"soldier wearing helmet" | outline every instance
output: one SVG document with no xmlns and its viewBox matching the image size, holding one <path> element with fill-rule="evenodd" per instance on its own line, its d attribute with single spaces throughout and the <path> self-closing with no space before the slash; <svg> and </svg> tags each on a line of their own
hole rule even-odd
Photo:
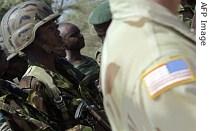
<svg viewBox="0 0 211 131">
<path fill-rule="evenodd" d="M 28 94 L 22 91 L 19 86 L 12 82 L 4 79 L 3 77 L 2 79 L 3 73 L 4 75 L 7 70 L 8 66 L 8 61 L 6 61 L 6 55 L 0 47 L 0 130 L 3 131 L 31 131 L 35 130 L 44 131 L 53 131 L 60 130 L 56 123 L 49 119 L 48 116 L 41 112 L 37 110 L 30 105 L 25 102 Z M 2 45 L 2 41 L 0 41 L 1 43 Z"/>
<path fill-rule="evenodd" d="M 107 30 L 112 20 L 112 17 L 110 9 L 109 3 L 110 2 L 107 1 L 103 2 L 94 9 L 89 16 L 88 20 L 90 24 L 92 24 L 93 25 L 96 32 L 99 38 L 100 38 L 103 44 L 106 34 Z M 99 65 L 100 64 L 101 52 L 101 47 L 96 51 L 95 55 L 96 61 L 97 61 Z"/>
<path fill-rule="evenodd" d="M 58 25 L 54 22 L 59 16 L 59 14 L 53 13 L 50 7 L 43 2 L 39 1 L 26 1 L 15 6 L 8 11 L 4 16 L 1 22 L 1 29 L 4 40 L 4 44 L 6 48 L 8 53 L 7 60 L 9 60 L 15 56 L 23 53 L 28 57 L 29 67 L 22 79 L 20 83 L 23 89 L 27 89 L 29 93 L 29 97 L 27 99 L 29 103 L 39 110 L 46 113 L 58 122 L 63 129 L 67 129 L 72 127 L 78 123 L 74 118 L 75 109 L 77 106 L 80 95 L 78 91 L 78 84 L 80 80 L 83 76 L 78 77 L 78 73 L 77 70 L 72 68 L 71 65 L 62 59 L 58 59 L 58 56 L 64 56 L 65 54 L 62 39 L 59 35 L 59 31 L 57 29 Z M 65 67 L 69 67 L 68 71 Z"/>
</svg>

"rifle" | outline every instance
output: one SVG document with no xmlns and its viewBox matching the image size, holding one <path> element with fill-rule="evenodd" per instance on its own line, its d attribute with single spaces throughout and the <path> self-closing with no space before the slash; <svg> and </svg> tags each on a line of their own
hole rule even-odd
<svg viewBox="0 0 211 131">
<path fill-rule="evenodd" d="M 85 100 L 90 102 L 100 109 L 103 108 L 103 99 L 102 92 L 100 92 L 100 91 L 97 84 L 99 84 L 99 82 L 95 82 L 99 80 L 99 72 L 93 72 L 83 78 L 83 80 L 81 80 L 79 86 L 79 90 L 83 99 L 85 99 Z"/>
<path fill-rule="evenodd" d="M 20 88 L 19 86 L 14 83 L 9 81 L 0 79 L 0 92 L 2 92 L 6 94 L 12 94 L 16 96 L 23 98 L 21 99 L 26 99 L 28 96 L 29 95 Z"/>
<path fill-rule="evenodd" d="M 67 79 L 74 85 L 78 86 L 79 82 L 85 77 L 84 74 L 83 74 L 78 70 L 76 68 L 75 69 L 73 65 L 64 59 L 62 58 L 57 58 L 55 62 L 55 66 L 58 72 Z"/>
<path fill-rule="evenodd" d="M 97 121 L 97 124 L 98 122 L 100 126 L 106 131 L 111 131 L 110 125 L 109 125 L 107 121 L 106 121 L 101 117 L 97 111 L 95 111 L 95 106 L 87 104 L 87 102 L 86 102 L 83 100 L 82 100 L 77 109 L 75 113 L 75 119 L 79 120 L 83 120 L 81 121 L 85 120 L 88 124 L 92 126 L 93 129 L 95 129 L 96 123 L 95 121 Z M 94 118 L 94 122 L 93 120 L 92 118 Z"/>
<path fill-rule="evenodd" d="M 0 79 L 0 95 L 5 96 L 3 95 L 7 95 L 7 99 L 0 101 L 0 110 L 2 110 L 10 114 L 11 115 L 15 115 L 15 117 L 25 120 L 28 122 L 33 124 L 36 125 L 39 130 L 53 131 L 59 130 L 57 123 L 54 123 L 56 122 L 50 120 L 47 115 L 39 111 L 30 105 L 25 102 L 25 100 L 28 96 L 28 94 L 22 90 L 21 89 L 19 86 L 14 83 L 9 81 Z M 22 106 L 19 107 L 23 107 L 21 109 L 16 107 L 16 106 L 8 104 L 9 103 L 5 102 L 9 100 L 13 100 Z M 27 109 L 27 112 L 23 111 Z M 35 114 L 37 115 L 32 115 L 32 113 Z M 54 127 L 55 129 L 53 129 Z"/>
</svg>

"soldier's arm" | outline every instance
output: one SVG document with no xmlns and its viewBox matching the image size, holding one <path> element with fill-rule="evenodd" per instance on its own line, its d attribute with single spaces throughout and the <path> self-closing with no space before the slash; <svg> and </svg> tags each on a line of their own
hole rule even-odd
<svg viewBox="0 0 211 131">
<path fill-rule="evenodd" d="M 157 60 L 145 70 L 140 79 L 141 80 L 140 85 L 139 91 L 141 95 L 140 96 L 139 100 L 143 102 L 147 115 L 152 122 L 158 129 L 163 130 L 171 130 L 173 131 L 172 127 L 175 126 L 174 123 L 178 124 L 177 130 L 195 130 L 195 102 L 196 94 L 195 75 L 194 62 L 184 56 L 180 55 L 181 56 L 169 56 L 166 58 L 161 60 Z M 165 119 L 162 118 L 165 117 Z"/>
<path fill-rule="evenodd" d="M 21 88 L 26 92 L 28 92 L 28 102 L 37 109 L 43 112 L 47 112 L 46 109 L 44 100 L 43 95 L 43 94 L 45 91 L 45 85 L 40 81 L 36 78 L 32 76 L 25 76 L 21 79 L 20 84 Z"/>
</svg>

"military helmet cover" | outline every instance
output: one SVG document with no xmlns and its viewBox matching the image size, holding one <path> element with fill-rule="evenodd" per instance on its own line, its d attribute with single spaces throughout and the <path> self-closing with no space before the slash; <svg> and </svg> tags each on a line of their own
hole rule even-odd
<svg viewBox="0 0 211 131">
<path fill-rule="evenodd" d="M 44 24 L 59 17 L 59 14 L 53 13 L 53 12 L 49 6 L 45 3 L 41 1 L 35 0 L 31 1 L 27 1 L 19 4 L 10 9 L 4 16 L 2 19 L 1 24 L 1 30 L 4 41 L 4 44 L 6 48 L 8 53 L 7 60 L 11 59 L 12 58 L 16 55 L 20 53 L 21 51 L 22 50 L 33 42 L 35 38 L 35 34 L 37 29 Z"/>
<path fill-rule="evenodd" d="M 94 9 L 89 16 L 89 23 L 94 25 L 96 24 L 100 24 L 110 21 L 112 19 L 112 15 L 110 9 L 109 2 L 106 0 L 107 1 L 103 2 Z"/>
</svg>

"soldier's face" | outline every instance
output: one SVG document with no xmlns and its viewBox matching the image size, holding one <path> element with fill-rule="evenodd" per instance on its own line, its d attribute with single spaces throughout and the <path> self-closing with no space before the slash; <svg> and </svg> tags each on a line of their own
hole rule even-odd
<svg viewBox="0 0 211 131">
<path fill-rule="evenodd" d="M 66 28 L 66 31 L 62 32 L 61 30 L 61 35 L 62 35 L 65 46 L 66 49 L 69 50 L 79 50 L 85 46 L 84 38 L 82 34 L 81 34 L 79 29 L 75 26 L 70 26 Z M 65 32 L 67 33 L 64 33 Z"/>
<path fill-rule="evenodd" d="M 44 50 L 48 50 L 48 53 L 50 50 L 50 52 L 62 57 L 65 56 L 65 51 L 64 44 L 63 44 L 61 36 L 59 35 L 60 33 L 58 29 L 57 30 L 58 26 L 54 21 L 50 21 L 39 28 L 36 33 L 36 38 L 41 42 L 39 42 L 41 47 L 44 47 L 45 46 Z M 47 48 L 49 49 L 46 49 Z"/>
</svg>

